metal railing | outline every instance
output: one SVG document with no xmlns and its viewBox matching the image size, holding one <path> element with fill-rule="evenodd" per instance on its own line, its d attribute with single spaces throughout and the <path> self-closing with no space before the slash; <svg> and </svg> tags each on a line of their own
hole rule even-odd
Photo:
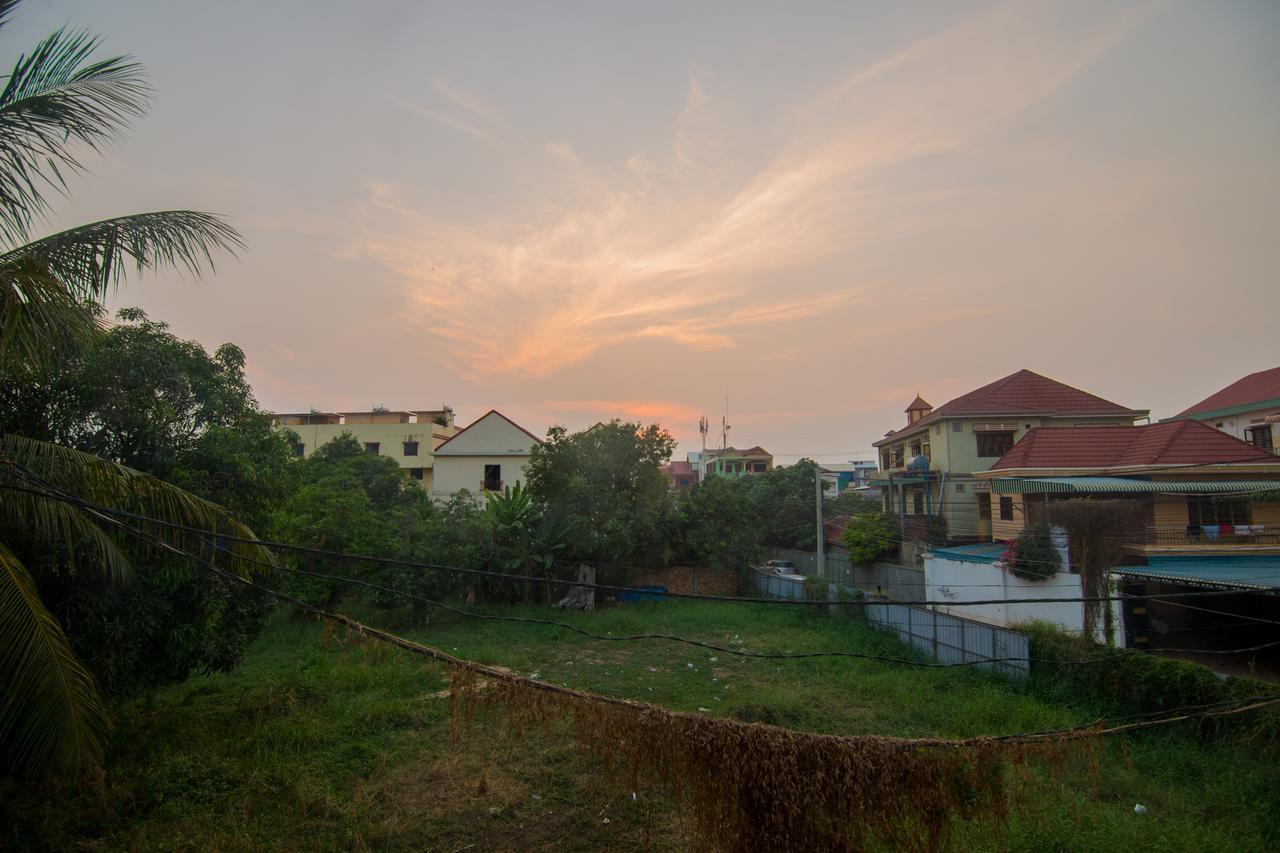
<svg viewBox="0 0 1280 853">
<path fill-rule="evenodd" d="M 1213 545 L 1236 544 L 1280 545 L 1280 526 L 1256 524 L 1224 524 L 1220 525 L 1179 526 L 1175 525 L 1149 525 L 1146 529 L 1145 545 Z"/>
</svg>

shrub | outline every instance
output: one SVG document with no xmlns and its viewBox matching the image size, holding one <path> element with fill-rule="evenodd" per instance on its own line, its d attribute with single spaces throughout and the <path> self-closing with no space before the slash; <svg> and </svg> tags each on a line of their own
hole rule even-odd
<svg viewBox="0 0 1280 853">
<path fill-rule="evenodd" d="M 894 552 L 898 546 L 899 532 L 895 517 L 884 513 L 865 513 L 852 516 L 843 534 L 843 542 L 850 552 L 850 560 L 856 564 L 865 564 Z"/>
<path fill-rule="evenodd" d="M 1054 543 L 1050 526 L 1044 522 L 1027 526 L 1016 539 L 1010 541 L 1002 559 L 1009 571 L 1017 577 L 1028 580 L 1040 581 L 1052 578 L 1062 567 L 1061 555 Z"/>
<path fill-rule="evenodd" d="M 1032 678 L 1039 691 L 1058 701 L 1089 704 L 1109 715 L 1147 714 L 1185 706 L 1192 706 L 1244 699 L 1255 696 L 1280 696 L 1280 687 L 1250 678 L 1236 677 L 1224 678 L 1199 665 L 1133 649 L 1111 650 L 1080 636 L 1069 634 L 1043 622 L 1027 627 L 1033 664 Z M 1241 717 L 1234 725 L 1247 727 L 1273 744 L 1280 744 L 1280 714 L 1273 707 L 1260 714 Z M 1114 653 L 1114 660 L 1070 665 L 1060 662 L 1089 660 L 1106 656 L 1110 652 Z M 1202 723 L 1202 728 L 1213 724 L 1212 719 Z"/>
</svg>

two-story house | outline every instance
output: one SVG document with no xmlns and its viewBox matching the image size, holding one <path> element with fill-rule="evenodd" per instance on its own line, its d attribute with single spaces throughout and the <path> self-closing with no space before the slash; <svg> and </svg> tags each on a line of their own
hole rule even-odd
<svg viewBox="0 0 1280 853">
<path fill-rule="evenodd" d="M 885 510 L 903 517 L 939 515 L 946 519 L 949 539 L 960 541 L 990 541 L 993 509 L 989 482 L 974 480 L 973 473 L 987 469 L 1029 431 L 1041 427 L 1132 426 L 1136 419 L 1148 417 L 1149 411 L 1126 407 L 1024 369 L 933 408 L 918 395 L 906 409 L 907 424 L 874 443 L 879 453 L 880 472 L 874 484 L 882 486 Z"/>
<path fill-rule="evenodd" d="M 1189 418 L 1208 423 L 1213 427 L 1271 453 L 1280 453 L 1280 366 L 1248 375 L 1182 411 L 1171 420 Z"/>
<path fill-rule="evenodd" d="M 758 445 L 747 450 L 742 450 L 732 447 L 717 450 L 713 449 L 703 452 L 700 462 L 700 480 L 715 476 L 728 477 L 733 479 L 756 474 L 764 473 L 773 469 L 773 458 L 771 454 Z"/>
</svg>

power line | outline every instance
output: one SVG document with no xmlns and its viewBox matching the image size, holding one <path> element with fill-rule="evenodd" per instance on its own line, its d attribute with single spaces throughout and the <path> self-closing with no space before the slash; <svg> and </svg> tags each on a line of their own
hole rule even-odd
<svg viewBox="0 0 1280 853">
<path fill-rule="evenodd" d="M 576 587 L 614 592 L 632 592 L 652 595 L 654 591 L 636 587 L 497 572 L 435 563 L 359 554 L 350 554 L 329 550 L 227 534 L 116 509 L 82 499 L 68 493 L 40 492 L 18 488 L 51 499 L 77 505 L 101 514 L 126 518 L 180 530 L 202 536 L 213 536 L 223 541 L 253 545 L 261 548 L 304 554 L 343 561 L 437 570 L 511 581 L 546 582 L 550 580 Z M 1266 591 L 1213 590 L 1204 592 L 1143 595 L 1060 597 L 970 600 L 964 605 L 979 605 L 1051 603 L 1095 603 L 1139 599 L 1192 597 L 1201 598 L 1225 595 L 1238 596 L 1243 594 L 1266 595 Z M 783 599 L 709 595 L 668 591 L 660 594 L 666 597 L 748 604 L 797 605 L 813 605 L 815 601 L 806 599 Z M 938 605 L 936 600 L 900 600 L 894 601 L 866 598 L 859 600 L 839 599 L 820 603 L 836 606 Z"/>
<path fill-rule="evenodd" d="M 366 626 L 344 615 L 330 612 L 284 593 L 220 568 L 213 563 L 96 509 L 85 507 L 88 511 L 108 523 L 118 526 L 156 548 L 191 560 L 206 569 L 230 581 L 255 589 L 280 601 L 291 604 L 323 618 L 338 622 L 362 634 L 437 660 L 451 667 L 536 689 L 591 702 L 623 706 L 646 712 L 665 714 L 675 717 L 691 716 L 654 705 L 554 685 L 449 655 L 440 650 L 404 639 L 388 632 Z M 1105 729 L 1096 728 L 1102 723 L 1068 729 L 956 740 L 934 739 L 912 739 L 911 743 L 956 746 L 975 746 L 995 740 L 1006 742 L 1026 742 L 1064 741 L 1090 737 L 1107 736 L 1134 730 L 1175 723 L 1198 717 L 1219 717 L 1259 709 L 1280 703 L 1280 698 L 1250 697 L 1234 704 L 1224 703 L 1218 711 L 1203 711 L 1204 706 L 1189 706 L 1171 710 L 1166 718 L 1112 726 Z M 233 552 L 202 539 L 203 543 L 236 556 Z M 841 653 L 815 653 L 804 656 L 832 655 Z M 64 492 L 61 497 L 75 498 Z M 745 725 L 732 720 L 731 725 Z M 572 630 L 578 630 L 572 626 L 561 625 Z M 703 646 L 699 641 L 689 641 Z"/>
</svg>

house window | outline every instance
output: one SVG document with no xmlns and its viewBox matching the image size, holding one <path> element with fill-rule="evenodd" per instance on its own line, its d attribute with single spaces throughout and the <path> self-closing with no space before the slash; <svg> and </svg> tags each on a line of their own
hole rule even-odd
<svg viewBox="0 0 1280 853">
<path fill-rule="evenodd" d="M 924 514 L 924 508 L 923 495 L 918 492 L 912 495 L 913 509 L 914 514 L 919 515 Z"/>
<path fill-rule="evenodd" d="M 748 464 L 750 473 L 764 473 L 767 469 L 767 463 L 763 462 L 752 462 Z"/>
<path fill-rule="evenodd" d="M 1236 498 L 1224 498 L 1207 495 L 1188 495 L 1188 525 L 1194 527 L 1200 527 L 1204 525 L 1239 524 L 1250 524 L 1250 505 L 1246 499 Z"/>
<path fill-rule="evenodd" d="M 1250 428 L 1246 428 L 1245 432 L 1247 441 L 1257 448 L 1267 450 L 1271 450 L 1273 446 L 1272 430 L 1270 425 L 1266 425 Z"/>
<path fill-rule="evenodd" d="M 424 479 L 424 467 L 414 467 L 408 469 L 409 474 L 412 479 L 420 481 Z"/>
<path fill-rule="evenodd" d="M 980 493 L 976 495 L 978 502 L 978 516 L 980 520 L 990 520 L 992 516 L 991 496 L 990 493 Z"/>
<path fill-rule="evenodd" d="M 926 442 L 922 446 L 922 454 L 927 457 L 931 457 L 931 448 L 930 444 Z"/>
<path fill-rule="evenodd" d="M 958 433 L 963 431 L 963 422 L 957 421 L 952 423 L 952 431 Z"/>
<path fill-rule="evenodd" d="M 955 483 L 954 490 L 956 494 L 961 494 L 965 493 L 965 484 L 961 483 Z"/>
<path fill-rule="evenodd" d="M 364 447 L 366 453 L 372 455 L 378 455 L 380 450 L 380 442 L 365 442 Z"/>
<path fill-rule="evenodd" d="M 1012 448 L 1014 432 L 977 432 L 975 436 L 977 447 L 977 455 L 981 458 L 997 458 L 1002 456 Z"/>
<path fill-rule="evenodd" d="M 412 456 L 417 456 L 419 453 L 419 441 L 405 441 L 403 444 L 403 455 L 407 457 Z"/>
<path fill-rule="evenodd" d="M 999 502 L 999 506 L 1000 520 L 1005 521 L 1012 521 L 1014 518 L 1014 507 L 1013 498 L 1009 496 L 1001 496 Z M 989 506 L 989 495 L 988 497 L 988 508 Z"/>
<path fill-rule="evenodd" d="M 918 440 L 911 443 L 910 450 L 911 457 L 914 458 L 921 455 L 922 449 L 922 443 Z"/>
<path fill-rule="evenodd" d="M 899 446 L 892 449 L 893 456 L 892 467 L 897 468 L 903 467 L 904 463 L 904 453 L 905 449 L 903 446 Z"/>
<path fill-rule="evenodd" d="M 305 456 L 305 444 L 300 442 L 294 444 L 293 449 L 293 453 L 295 457 L 301 457 Z"/>
<path fill-rule="evenodd" d="M 482 484 L 482 491 L 502 491 L 503 486 L 501 475 L 501 466 L 497 464 L 484 464 L 484 478 Z"/>
</svg>

